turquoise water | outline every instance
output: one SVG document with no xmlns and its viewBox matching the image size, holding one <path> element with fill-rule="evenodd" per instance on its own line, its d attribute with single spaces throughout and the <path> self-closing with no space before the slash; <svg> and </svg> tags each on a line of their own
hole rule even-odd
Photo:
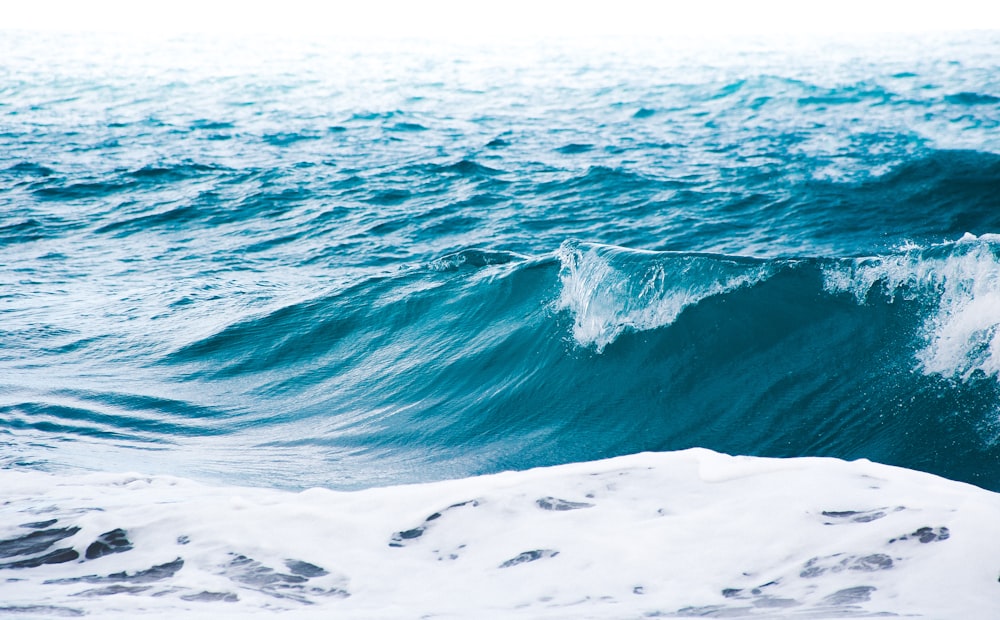
<svg viewBox="0 0 1000 620">
<path fill-rule="evenodd" d="M 0 42 L 0 459 L 7 468 L 136 470 L 271 486 L 348 488 L 455 477 L 696 445 L 740 455 L 865 457 L 1000 489 L 1000 211 L 1000 35 L 993 33 L 838 42 L 747 41 L 724 49 L 656 43 L 540 44 L 482 48 L 399 42 L 360 46 L 319 41 L 188 39 L 157 40 L 6 32 Z"/>
</svg>

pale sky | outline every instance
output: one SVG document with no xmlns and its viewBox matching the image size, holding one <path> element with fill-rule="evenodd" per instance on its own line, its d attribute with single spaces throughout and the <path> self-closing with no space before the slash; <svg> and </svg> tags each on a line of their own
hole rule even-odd
<svg viewBox="0 0 1000 620">
<path fill-rule="evenodd" d="M 285 34 L 316 32 L 343 35 L 398 37 L 411 36 L 467 39 L 521 37 L 620 35 L 770 33 L 905 32 L 931 30 L 1000 29 L 1000 0 L 752 0 L 663 0 L 494 0 L 490 2 L 447 0 L 364 0 L 319 2 L 314 0 L 176 0 L 154 3 L 131 0 L 0 0 L 0 29 L 95 31 L 125 31 L 145 33 L 220 32 L 267 32 Z"/>
</svg>

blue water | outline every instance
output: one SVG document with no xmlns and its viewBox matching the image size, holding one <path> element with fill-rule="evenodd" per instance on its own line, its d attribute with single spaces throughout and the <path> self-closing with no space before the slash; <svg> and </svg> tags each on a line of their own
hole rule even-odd
<svg viewBox="0 0 1000 620">
<path fill-rule="evenodd" d="M 405 42 L 375 44 L 201 37 L 166 39 L 3 32 L 0 43 L 0 459 L 5 467 L 142 471 L 292 488 L 314 485 L 347 488 L 454 477 L 695 445 L 742 455 L 867 457 L 1000 490 L 1000 239 L 1000 101 L 1000 33 L 815 41 L 540 43 L 487 47 Z"/>
</svg>

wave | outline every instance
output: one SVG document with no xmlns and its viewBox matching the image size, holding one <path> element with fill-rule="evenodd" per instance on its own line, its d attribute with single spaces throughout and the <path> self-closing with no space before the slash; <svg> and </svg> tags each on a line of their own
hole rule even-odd
<svg viewBox="0 0 1000 620">
<path fill-rule="evenodd" d="M 883 169 L 872 160 L 850 178 L 817 178 L 816 160 L 810 157 L 805 168 L 812 177 L 796 185 L 788 198 L 778 201 L 773 208 L 775 220 L 767 225 L 773 228 L 772 236 L 789 235 L 794 238 L 810 238 L 817 247 L 833 247 L 835 255 L 849 255 L 871 252 L 873 248 L 880 252 L 892 252 L 895 247 L 909 241 L 927 245 L 945 238 L 957 238 L 965 233 L 988 234 L 1000 229 L 1000 198 L 994 189 L 1000 179 L 1000 154 L 970 150 L 931 149 L 901 162 L 886 162 Z M 875 150 L 890 137 L 877 133 L 856 136 L 859 147 Z"/>
<path fill-rule="evenodd" d="M 993 105 L 1000 104 L 1000 97 L 987 93 L 983 93 L 964 91 L 955 94 L 947 95 L 944 99 L 950 103 L 969 106 L 976 105 Z"/>
<path fill-rule="evenodd" d="M 706 253 L 641 251 L 569 240 L 556 252 L 535 257 L 504 250 L 471 247 L 422 263 L 329 283 L 329 289 L 274 305 L 241 305 L 242 319 L 162 340 L 82 338 L 70 332 L 52 344 L 33 331 L 21 337 L 58 361 L 58 388 L 43 388 L 56 374 L 34 385 L 7 385 L 0 407 L 5 443 L 50 445 L 64 462 L 90 467 L 96 441 L 102 451 L 124 451 L 117 461 L 154 463 L 149 451 L 171 446 L 157 467 L 183 476 L 216 472 L 226 481 L 257 482 L 280 469 L 283 486 L 355 486 L 428 480 L 697 446 L 733 453 L 766 456 L 811 455 L 875 459 L 1000 490 L 1000 335 L 1000 237 L 967 235 L 951 243 L 908 245 L 878 256 L 756 258 Z M 76 378 L 78 369 L 97 360 L 127 363 L 136 380 L 129 383 Z"/>
<path fill-rule="evenodd" d="M 288 260 L 330 259 L 392 263 L 426 261 L 470 246 L 503 248 L 524 254 L 553 252 L 568 235 L 607 244 L 659 250 L 691 250 L 772 257 L 793 254 L 846 256 L 888 252 L 907 240 L 925 245 L 968 232 L 980 235 L 1000 230 L 1000 198 L 995 190 L 1000 179 L 1000 155 L 987 151 L 934 148 L 906 136 L 875 131 L 851 133 L 850 150 L 867 154 L 863 157 L 837 154 L 847 144 L 829 144 L 804 130 L 773 132 L 762 138 L 753 159 L 741 158 L 724 166 L 702 162 L 663 167 L 651 160 L 624 165 L 598 159 L 573 169 L 535 167 L 480 154 L 388 162 L 365 171 L 312 162 L 273 168 L 200 163 L 179 157 L 79 175 L 66 168 L 49 169 L 27 161 L 0 170 L 0 184 L 27 200 L 0 222 L 0 241 L 6 245 L 48 239 L 80 229 L 156 244 L 163 233 L 198 231 L 198 237 L 233 227 L 231 251 L 257 254 L 294 241 L 310 241 L 308 258 L 288 253 Z M 57 207 L 66 201 L 81 207 L 68 211 Z M 654 153 L 661 149 L 653 143 L 644 143 Z"/>
<path fill-rule="evenodd" d="M 1000 244 L 996 238 L 969 236 L 953 242 L 871 257 L 761 259 L 708 254 L 640 251 L 569 241 L 554 255 L 532 258 L 514 253 L 471 249 L 398 272 L 372 276 L 352 286 L 235 323 L 173 351 L 157 365 L 182 381 L 258 403 L 243 423 L 273 429 L 259 449 L 382 459 L 407 481 L 570 462 L 637 452 L 701 446 L 733 453 L 773 456 L 813 455 L 876 459 L 1000 489 L 997 403 L 1000 399 L 997 344 Z M 320 470 L 290 483 L 331 483 Z"/>
</svg>

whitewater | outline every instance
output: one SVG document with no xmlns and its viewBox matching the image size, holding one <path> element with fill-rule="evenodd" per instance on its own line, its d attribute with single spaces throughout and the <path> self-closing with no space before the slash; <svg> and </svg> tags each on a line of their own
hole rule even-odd
<svg viewBox="0 0 1000 620">
<path fill-rule="evenodd" d="M 702 617 L 815 618 L 863 617 L 994 618 L 1000 613 L 1000 60 L 997 32 L 812 38 L 656 39 L 488 43 L 194 35 L 154 36 L 0 32 L 0 617 L 611 618 Z"/>
</svg>

